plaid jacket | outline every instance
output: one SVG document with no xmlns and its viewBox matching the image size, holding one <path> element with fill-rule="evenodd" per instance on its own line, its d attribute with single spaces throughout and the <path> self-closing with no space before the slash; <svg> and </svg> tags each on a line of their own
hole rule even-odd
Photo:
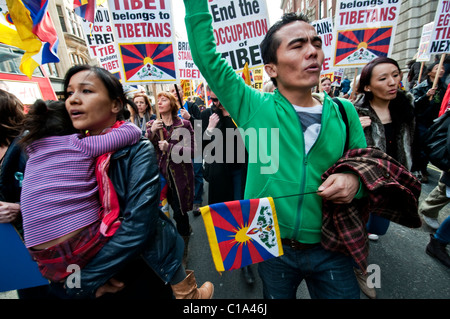
<svg viewBox="0 0 450 319">
<path fill-rule="evenodd" d="M 370 213 L 375 214 L 407 227 L 416 228 L 421 227 L 421 221 L 418 212 L 418 201 L 421 190 L 421 184 L 407 169 L 394 159 L 377 148 L 366 148 L 362 149 L 353 149 L 346 152 L 340 160 L 322 175 L 323 181 L 332 174 L 346 172 L 351 172 L 360 177 L 368 195 L 362 199 L 354 200 L 349 204 L 335 204 L 329 201 L 323 201 L 322 246 L 326 249 L 342 252 L 353 257 L 356 263 L 365 271 L 367 267 L 367 258 L 369 249 L 367 236 L 365 227 Z"/>
</svg>

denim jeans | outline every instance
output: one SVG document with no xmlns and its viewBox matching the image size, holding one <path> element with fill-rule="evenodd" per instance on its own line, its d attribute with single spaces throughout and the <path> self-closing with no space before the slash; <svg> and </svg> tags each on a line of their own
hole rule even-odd
<svg viewBox="0 0 450 319">
<path fill-rule="evenodd" d="M 450 216 L 448 216 L 442 223 L 440 226 L 437 230 L 434 236 L 437 239 L 441 242 L 445 244 L 449 244 L 450 242 Z"/>
<path fill-rule="evenodd" d="M 203 193 L 203 185 L 204 187 L 203 178 L 203 171 L 202 164 L 201 160 L 198 164 L 194 159 L 193 163 L 194 173 L 195 182 L 194 183 L 195 187 L 194 200 L 194 204 L 202 204 L 203 202 L 203 197 L 202 199 Z"/>
<path fill-rule="evenodd" d="M 284 255 L 279 257 L 270 259 L 259 264 L 258 271 L 263 283 L 263 295 L 265 299 L 295 299 L 298 287 L 304 278 L 306 282 L 311 299 L 359 299 L 360 295 L 360 290 L 353 269 L 351 258 L 340 253 L 333 252 L 326 250 L 319 245 L 313 248 L 305 250 L 294 250 L 289 246 L 283 245 Z"/>
<path fill-rule="evenodd" d="M 239 200 L 243 199 L 242 188 L 242 173 L 243 175 L 242 169 L 238 169 L 236 170 L 232 170 L 231 173 L 233 181 L 233 200 Z"/>
<path fill-rule="evenodd" d="M 380 235 L 385 235 L 388 229 L 390 224 L 389 220 L 380 216 L 373 214 L 369 214 L 369 219 L 366 225 L 366 229 L 368 233 L 370 233 Z"/>
</svg>

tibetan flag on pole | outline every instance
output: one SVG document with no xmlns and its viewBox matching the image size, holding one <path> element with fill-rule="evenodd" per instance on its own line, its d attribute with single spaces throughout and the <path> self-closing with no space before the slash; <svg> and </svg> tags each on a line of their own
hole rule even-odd
<svg viewBox="0 0 450 319">
<path fill-rule="evenodd" d="M 167 216 L 168 209 L 167 211 L 165 210 L 167 207 L 168 201 L 167 196 L 168 190 L 168 186 L 167 181 L 161 173 L 160 176 L 160 182 L 161 188 L 160 195 L 159 208 L 165 212 Z"/>
<path fill-rule="evenodd" d="M 265 260 L 283 255 L 283 251 L 281 243 L 279 228 L 273 198 L 269 198 L 253 199 L 227 202 L 214 204 L 200 208 L 204 222 L 216 270 L 219 272 L 236 269 L 249 265 L 261 262 Z"/>
<path fill-rule="evenodd" d="M 9 12 L 9 22 L 13 23 L 18 35 L 17 45 L 11 44 L 26 51 L 21 61 L 20 70 L 29 77 L 31 78 L 35 68 L 42 64 L 59 62 L 57 55 L 58 37 L 53 23 L 47 10 L 48 4 L 48 0 L 6 0 Z M 0 36 L 0 42 L 2 37 Z"/>
<path fill-rule="evenodd" d="M 96 5 L 96 0 L 74 0 L 73 5 L 75 13 L 82 18 L 94 24 Z"/>
<path fill-rule="evenodd" d="M 195 95 L 199 96 L 203 96 L 203 83 L 200 83 L 196 88 L 194 92 Z"/>
</svg>

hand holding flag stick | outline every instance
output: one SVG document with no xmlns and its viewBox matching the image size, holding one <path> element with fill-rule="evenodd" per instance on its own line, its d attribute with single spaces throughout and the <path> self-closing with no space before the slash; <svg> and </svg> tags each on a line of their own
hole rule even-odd
<svg viewBox="0 0 450 319">
<path fill-rule="evenodd" d="M 444 60 L 445 60 L 446 55 L 445 53 L 441 55 L 440 62 L 438 66 L 438 67 L 435 78 L 434 79 L 432 88 L 435 89 L 437 88 L 438 83 L 439 79 L 439 75 L 443 67 Z M 434 95 L 433 93 L 429 98 L 430 102 L 433 99 Z"/>
<path fill-rule="evenodd" d="M 322 190 L 317 190 L 315 191 L 307 192 L 296 194 L 286 195 L 274 197 L 272 198 L 275 199 L 290 197 L 299 196 L 314 194 L 317 194 L 322 192 Z"/>
<path fill-rule="evenodd" d="M 156 116 L 157 120 L 161 120 L 161 116 L 160 115 L 159 110 L 156 99 L 157 95 L 156 84 L 154 83 L 153 82 L 152 87 L 153 93 L 155 97 L 155 106 Z M 160 137 L 160 141 L 164 141 L 164 136 L 163 131 L 161 128 L 159 131 Z"/>
</svg>

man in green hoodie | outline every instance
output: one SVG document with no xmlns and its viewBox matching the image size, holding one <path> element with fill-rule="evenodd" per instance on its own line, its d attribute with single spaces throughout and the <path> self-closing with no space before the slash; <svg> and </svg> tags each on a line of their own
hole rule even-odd
<svg viewBox="0 0 450 319">
<path fill-rule="evenodd" d="M 352 174 L 333 174 L 322 183 L 321 175 L 343 155 L 346 141 L 346 127 L 338 107 L 327 94 L 312 94 L 312 88 L 318 84 L 320 72 L 324 57 L 321 40 L 304 15 L 288 14 L 270 28 L 261 44 L 261 52 L 265 70 L 277 88 L 273 93 L 262 93 L 246 85 L 244 81 L 217 52 L 212 27 L 212 18 L 208 10 L 208 0 L 184 0 L 186 11 L 185 21 L 193 60 L 210 86 L 236 123 L 244 132 L 246 146 L 249 153 L 248 171 L 245 198 L 274 197 L 283 246 L 284 255 L 259 264 L 259 272 L 263 282 L 264 298 L 295 298 L 298 286 L 305 278 L 311 298 L 359 298 L 359 288 L 354 275 L 351 258 L 342 254 L 325 250 L 321 247 L 322 199 L 339 203 L 348 203 L 363 193 L 358 177 Z M 350 102 L 342 100 L 349 121 L 349 148 L 366 148 L 366 141 L 356 111 Z M 245 132 L 256 132 L 257 141 L 252 134 Z M 249 136 L 253 137 L 250 143 Z"/>
</svg>

